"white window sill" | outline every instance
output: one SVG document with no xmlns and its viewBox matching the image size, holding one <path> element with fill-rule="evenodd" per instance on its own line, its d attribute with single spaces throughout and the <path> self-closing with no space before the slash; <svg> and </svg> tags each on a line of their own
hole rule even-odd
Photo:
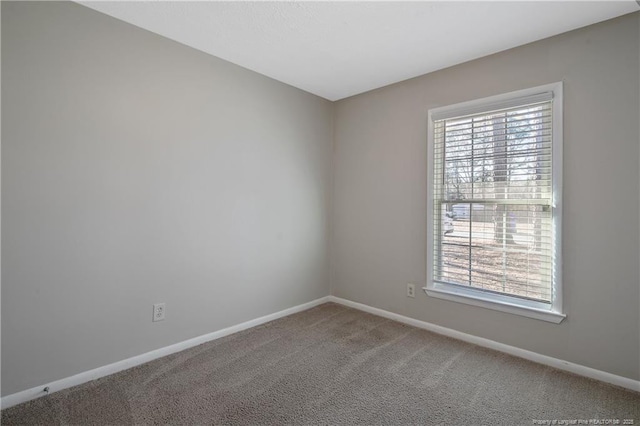
<svg viewBox="0 0 640 426">
<path fill-rule="evenodd" d="M 466 304 L 509 313 L 554 323 L 559 323 L 567 316 L 559 312 L 533 306 L 529 306 L 519 303 L 518 299 L 512 298 L 505 296 L 487 294 L 476 290 L 451 286 L 436 285 L 435 287 L 424 287 L 423 289 L 429 296 L 442 299 Z"/>
</svg>

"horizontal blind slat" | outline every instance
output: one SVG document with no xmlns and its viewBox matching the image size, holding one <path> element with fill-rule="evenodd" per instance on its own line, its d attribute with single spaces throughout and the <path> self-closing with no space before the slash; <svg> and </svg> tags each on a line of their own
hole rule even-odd
<svg viewBox="0 0 640 426">
<path fill-rule="evenodd" d="M 466 109 L 442 110 L 430 117 L 434 120 L 434 216 L 435 254 L 432 267 L 435 280 L 497 293 L 547 302 L 551 300 L 554 247 L 552 213 L 553 129 L 551 92 Z M 450 217 L 444 215 L 448 208 Z"/>
<path fill-rule="evenodd" d="M 528 105 L 528 106 L 549 101 L 549 100 L 553 99 L 553 92 L 544 92 L 542 93 L 495 102 L 488 104 L 463 108 L 457 108 L 449 110 L 443 109 L 432 115 L 432 120 L 439 120 L 457 118 L 481 113 L 486 114 L 490 112 Z"/>
</svg>

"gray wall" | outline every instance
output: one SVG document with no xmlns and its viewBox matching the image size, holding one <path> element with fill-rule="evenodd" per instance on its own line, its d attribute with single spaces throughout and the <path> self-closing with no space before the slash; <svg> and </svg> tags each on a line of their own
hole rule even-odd
<svg viewBox="0 0 640 426">
<path fill-rule="evenodd" d="M 427 75 L 337 102 L 335 114 L 334 193 L 332 251 L 333 295 L 633 379 L 640 379 L 639 258 L 639 17 L 636 13 Z M 431 108 L 549 83 L 564 80 L 564 299 L 567 319 L 559 325 L 433 298 L 421 292 L 413 300 L 405 296 L 407 282 L 424 285 L 426 278 L 426 191 L 428 183 L 426 165 L 427 111 Z"/>
<path fill-rule="evenodd" d="M 2 396 L 110 363 L 328 295 L 328 206 L 331 186 L 332 104 L 322 99 L 72 3 L 2 2 Z M 166 302 L 167 320 L 151 323 L 152 303 Z"/>
<path fill-rule="evenodd" d="M 639 256 L 640 14 L 630 15 L 340 101 L 331 103 L 72 3 L 2 3 L 2 396 L 162 347 L 327 295 L 330 289 L 337 296 L 631 378 L 640 379 Z M 429 108 L 561 80 L 565 82 L 565 175 L 564 270 L 566 321 L 558 325 L 427 297 L 422 291 L 412 300 L 404 296 L 406 282 L 425 283 L 426 115 Z M 151 323 L 151 305 L 167 302 L 167 321 Z"/>
</svg>

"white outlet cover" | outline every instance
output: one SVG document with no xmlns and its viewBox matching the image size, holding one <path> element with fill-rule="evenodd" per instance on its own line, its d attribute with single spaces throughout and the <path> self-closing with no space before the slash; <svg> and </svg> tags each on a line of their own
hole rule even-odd
<svg viewBox="0 0 640 426">
<path fill-rule="evenodd" d="M 415 297 L 415 285 L 411 283 L 408 283 L 407 286 L 407 297 Z"/>
<path fill-rule="evenodd" d="M 158 303 L 153 305 L 153 322 L 159 321 L 163 321 L 165 318 L 165 303 Z"/>
</svg>

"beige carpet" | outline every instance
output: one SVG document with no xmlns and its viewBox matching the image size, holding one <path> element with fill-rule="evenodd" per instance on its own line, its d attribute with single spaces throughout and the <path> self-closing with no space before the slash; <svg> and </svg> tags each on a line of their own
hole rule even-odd
<svg viewBox="0 0 640 426">
<path fill-rule="evenodd" d="M 2 424 L 262 424 L 266 425 L 301 424 L 532 425 L 535 420 L 579 420 L 634 419 L 635 425 L 640 424 L 640 394 L 593 381 L 338 305 L 329 303 L 315 308 L 160 359 L 135 368 L 2 411 Z"/>
</svg>

